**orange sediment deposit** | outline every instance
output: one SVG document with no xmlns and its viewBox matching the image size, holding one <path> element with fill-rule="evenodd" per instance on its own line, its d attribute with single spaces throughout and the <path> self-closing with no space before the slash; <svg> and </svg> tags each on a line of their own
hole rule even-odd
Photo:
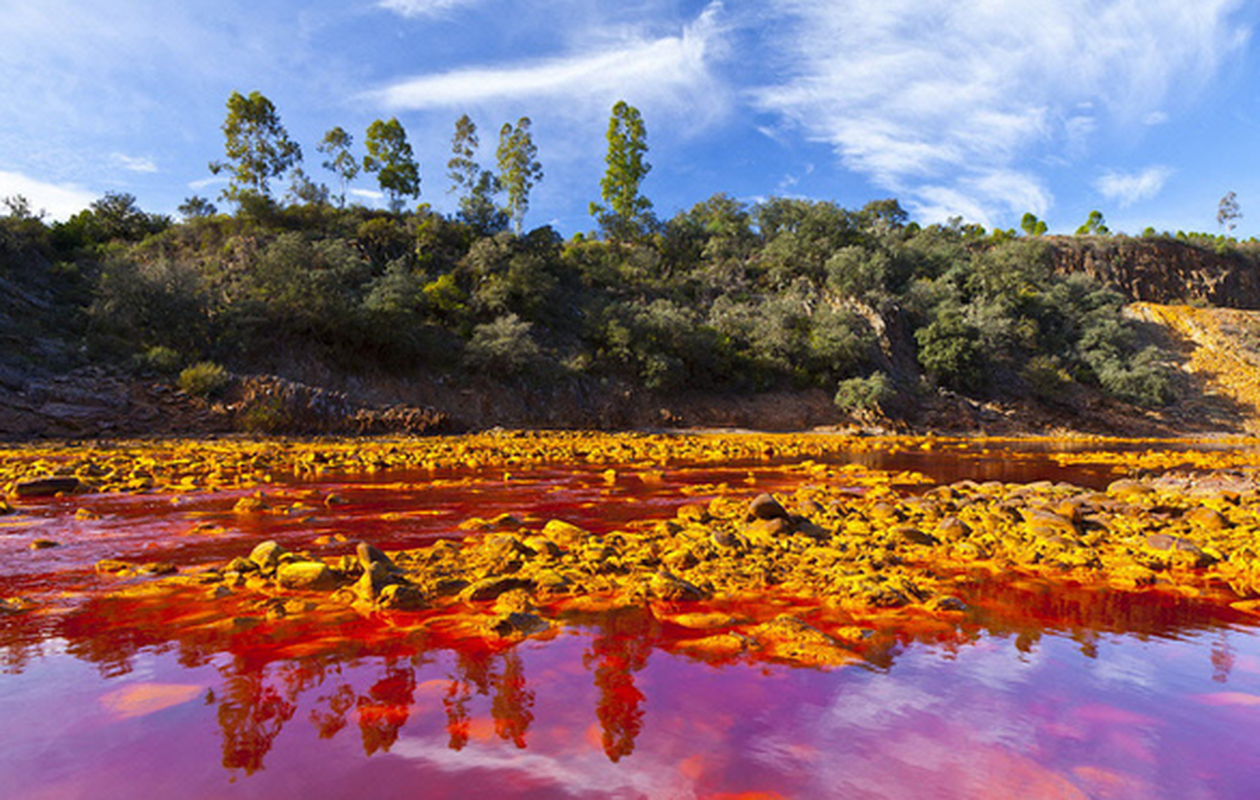
<svg viewBox="0 0 1260 800">
<path fill-rule="evenodd" d="M 670 434 L 491 431 L 472 435 L 367 439 L 257 440 L 234 439 L 100 442 L 84 444 L 23 445 L 0 448 L 0 496 L 12 499 L 82 493 L 182 493 L 261 489 L 281 480 L 408 470 L 497 470 L 499 479 L 511 479 L 512 469 L 543 465 L 582 465 L 604 467 L 603 479 L 611 484 L 631 476 L 647 486 L 659 482 L 664 470 L 684 466 L 726 466 L 734 464 L 787 463 L 807 478 L 853 477 L 858 467 L 840 467 L 825 461 L 838 455 L 966 451 L 980 454 L 1010 444 L 1067 449 L 1055 457 L 1063 464 L 1105 464 L 1121 475 L 1140 469 L 1200 468 L 1213 469 L 1260 466 L 1260 439 L 1211 440 L 1234 448 L 1224 453 L 1197 449 L 1201 440 L 1123 440 L 1081 436 L 1066 438 L 976 439 L 903 436 L 873 437 L 812 434 Z M 331 505 L 341 502 L 336 496 L 318 501 Z M 908 472 L 906 481 L 921 479 Z"/>
<path fill-rule="evenodd" d="M 881 633 L 900 625 L 921 628 L 965 618 L 975 582 L 1036 580 L 1051 586 L 1092 586 L 1133 593 L 1158 592 L 1222 603 L 1250 613 L 1260 607 L 1260 484 L 1245 453 L 1195 453 L 1197 470 L 1118 478 L 1099 491 L 1065 483 L 956 482 L 941 486 L 914 472 L 887 472 L 818 462 L 838 441 L 824 437 L 670 437 L 579 434 L 489 434 L 454 441 L 288 443 L 269 456 L 249 445 L 229 459 L 205 456 L 223 476 L 247 463 L 269 472 L 316 459 L 327 468 L 352 468 L 379 460 L 387 467 L 428 462 L 491 466 L 547 460 L 615 465 L 614 481 L 632 465 L 697 463 L 789 455 L 801 479 L 794 490 L 770 495 L 742 485 L 680 507 L 669 519 L 640 519 L 599 535 L 562 519 L 541 519 L 522 514 L 463 520 L 447 538 L 421 548 L 388 552 L 360 542 L 353 554 L 320 558 L 265 541 L 228 562 L 120 590 L 121 595 L 173 602 L 187 597 L 206 607 L 194 623 L 221 629 L 360 616 L 389 619 L 393 628 L 484 640 L 504 647 L 529 636 L 551 636 L 617 609 L 646 609 L 671 632 L 672 647 L 704 659 L 778 661 L 826 668 L 873 657 L 889 640 Z M 1113 453 L 1117 475 L 1132 474 L 1149 454 Z M 145 575 L 158 565 L 98 564 L 104 574 Z M 949 446 L 948 440 L 879 440 L 883 447 Z M 243 502 L 237 513 L 268 513 L 270 509 Z M 167 473 L 153 460 L 145 468 L 165 482 Z M 1229 468 L 1212 469 L 1217 455 Z M 845 448 L 872 443 L 848 439 Z"/>
<path fill-rule="evenodd" d="M 549 464 L 606 465 L 605 480 L 614 484 L 620 470 L 648 484 L 659 481 L 662 468 L 674 464 L 706 465 L 816 459 L 840 452 L 882 452 L 919 447 L 923 440 L 910 437 L 870 438 L 832 436 L 743 434 L 718 436 L 495 431 L 473 435 L 375 439 L 271 440 L 184 440 L 16 446 L 0 449 L 0 494 L 12 497 L 42 496 L 59 493 L 194 492 L 263 487 L 281 479 L 422 469 L 502 469 L 501 476 L 510 480 L 512 468 Z"/>
</svg>

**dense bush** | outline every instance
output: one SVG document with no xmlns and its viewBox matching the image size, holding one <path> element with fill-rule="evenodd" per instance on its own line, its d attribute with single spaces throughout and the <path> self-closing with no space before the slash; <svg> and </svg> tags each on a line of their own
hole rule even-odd
<svg viewBox="0 0 1260 800">
<path fill-rule="evenodd" d="M 465 354 L 469 366 L 476 370 L 502 375 L 511 375 L 523 372 L 536 365 L 541 356 L 541 349 L 531 334 L 532 324 L 521 319 L 513 312 L 489 322 L 476 326 Z"/>
<path fill-rule="evenodd" d="M 877 371 L 866 377 L 855 377 L 840 381 L 834 396 L 834 403 L 841 411 L 852 412 L 879 410 L 895 397 L 895 389 L 892 382 L 885 373 Z"/>
<path fill-rule="evenodd" d="M 199 362 L 184 369 L 179 375 L 178 384 L 181 390 L 193 395 L 201 397 L 211 397 L 216 395 L 226 388 L 231 379 L 227 370 L 222 366 L 213 362 Z"/>
</svg>

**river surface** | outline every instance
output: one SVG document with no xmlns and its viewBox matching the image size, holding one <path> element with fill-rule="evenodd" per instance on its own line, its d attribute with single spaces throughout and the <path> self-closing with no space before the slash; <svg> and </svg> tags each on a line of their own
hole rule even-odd
<svg viewBox="0 0 1260 800">
<path fill-rule="evenodd" d="M 525 519 L 561 518 L 600 533 L 637 519 L 671 516 L 678 506 L 718 491 L 783 491 L 803 478 L 783 464 L 623 469 L 613 481 L 598 467 L 539 466 L 514 472 L 395 472 L 276 482 L 263 495 L 292 513 L 242 516 L 231 509 L 247 492 L 81 496 L 19 502 L 17 514 L 0 518 L 0 597 L 26 597 L 56 612 L 0 616 L 0 798 L 266 797 L 657 798 L 723 797 L 862 798 L 1252 798 L 1260 796 L 1260 631 L 1250 617 L 1224 607 L 1168 595 L 1052 587 L 1032 581 L 978 582 L 960 590 L 971 608 L 963 620 L 878 633 L 864 662 L 826 670 L 702 658 L 674 646 L 678 633 L 641 608 L 594 616 L 511 648 L 400 631 L 387 618 L 207 631 L 182 624 L 196 609 L 105 596 L 121 579 L 94 573 L 100 558 L 174 563 L 181 569 L 246 554 L 262 538 L 324 556 L 348 552 L 359 538 L 391 550 L 461 536 L 460 522 L 509 512 Z M 1105 467 L 1060 467 L 1048 448 L 839 456 L 875 469 L 918 471 L 942 483 L 963 479 L 1027 482 L 1045 479 L 1101 487 L 1117 476 Z M 330 507 L 319 502 L 332 493 L 345 502 Z M 60 545 L 32 550 L 36 538 Z"/>
</svg>

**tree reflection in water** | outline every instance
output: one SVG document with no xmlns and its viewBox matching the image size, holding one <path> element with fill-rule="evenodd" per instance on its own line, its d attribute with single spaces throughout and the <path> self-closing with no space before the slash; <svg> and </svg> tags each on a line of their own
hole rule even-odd
<svg viewBox="0 0 1260 800">
<path fill-rule="evenodd" d="M 609 759 L 614 762 L 633 753 L 635 741 L 643 726 L 645 695 L 635 685 L 633 674 L 646 666 L 651 651 L 660 644 L 662 626 L 645 606 L 614 610 L 606 616 L 583 659 L 583 666 L 593 671 L 595 685 L 599 692 L 596 714 L 602 730 L 602 746 Z"/>
<path fill-rule="evenodd" d="M 391 620 L 374 618 L 343 624 L 331 633 L 316 626 L 257 619 L 250 624 L 184 624 L 199 606 L 127 597 L 90 601 L 75 612 L 53 621 L 14 617 L 0 628 L 0 661 L 9 673 L 20 673 L 41 659 L 43 650 L 63 652 L 95 667 L 106 680 L 135 680 L 136 659 L 147 653 L 173 652 L 186 670 L 212 665 L 220 679 L 207 694 L 221 738 L 223 767 L 249 775 L 260 770 L 280 735 L 303 707 L 318 741 L 340 737 L 354 717 L 366 756 L 389 753 L 410 723 L 429 710 L 443 717 L 449 750 L 464 750 L 477 732 L 477 713 L 488 713 L 486 732 L 519 749 L 526 748 L 537 711 L 535 693 L 525 675 L 529 647 L 477 639 L 444 638 L 425 625 L 396 628 Z M 959 586 L 972 610 L 950 618 L 908 617 L 899 624 L 889 623 L 867 639 L 861 652 L 868 666 L 885 672 L 914 643 L 929 643 L 947 658 L 985 639 L 1008 639 L 1019 654 L 1032 654 L 1048 631 L 1073 638 L 1086 658 L 1098 658 L 1100 637 L 1116 632 L 1139 639 L 1211 635 L 1203 648 L 1208 674 L 1218 683 L 1228 682 L 1236 660 L 1229 630 L 1243 618 L 1226 607 L 1157 592 L 1128 593 L 1098 589 L 1045 586 L 1031 581 L 987 581 Z M 700 659 L 687 641 L 709 634 L 662 623 L 648 605 L 572 617 L 567 632 L 582 637 L 581 665 L 594 683 L 595 709 L 603 754 L 614 763 L 631 755 L 647 721 L 647 694 L 636 682 L 656 649 L 689 659 Z M 715 656 L 714 664 L 756 664 L 753 655 Z M 782 607 L 743 610 L 751 617 L 778 614 Z"/>
<path fill-rule="evenodd" d="M 491 706 L 491 713 L 495 723 L 496 734 L 506 741 L 512 742 L 517 748 L 524 749 L 526 745 L 525 736 L 534 718 L 532 711 L 535 700 L 535 693 L 527 688 L 522 660 L 518 651 L 510 650 L 502 656 L 501 663 L 503 668 L 497 678 L 494 695 Z"/>
<path fill-rule="evenodd" d="M 401 664 L 391 660 L 384 665 L 384 675 L 370 687 L 367 695 L 358 697 L 357 704 L 358 719 L 365 754 L 370 756 L 377 752 L 387 752 L 398 739 L 399 732 L 410 716 L 416 687 L 415 669 L 409 664 Z"/>
<path fill-rule="evenodd" d="M 248 775 L 263 767 L 264 756 L 270 751 L 275 740 L 296 711 L 295 691 L 286 691 L 269 681 L 265 664 L 244 662 L 238 658 L 235 669 L 226 672 L 221 690 L 217 693 L 217 714 L 223 742 L 223 766 L 229 770 L 241 769 Z"/>
</svg>

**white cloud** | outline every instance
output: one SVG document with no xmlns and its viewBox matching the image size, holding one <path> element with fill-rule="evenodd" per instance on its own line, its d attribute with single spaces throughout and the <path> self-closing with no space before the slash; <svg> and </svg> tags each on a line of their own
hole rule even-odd
<svg viewBox="0 0 1260 800">
<path fill-rule="evenodd" d="M 907 204 L 916 217 L 927 223 L 942 223 L 956 217 L 988 227 L 993 224 L 988 212 L 980 199 L 969 192 L 946 186 L 921 186 L 916 189 L 914 199 L 909 200 Z"/>
<path fill-rule="evenodd" d="M 604 115 L 617 99 L 701 118 L 710 120 L 724 112 L 727 93 L 711 73 L 711 61 L 723 51 L 722 3 L 713 2 L 678 35 L 650 38 L 640 33 L 624 31 L 598 49 L 590 49 L 553 58 L 505 66 L 470 67 L 400 80 L 370 95 L 377 102 L 389 110 L 457 109 L 503 103 L 525 104 L 550 100 L 555 108 L 587 113 L 593 109 Z M 591 32 L 587 40 L 607 39 L 607 32 Z"/>
<path fill-rule="evenodd" d="M 113 153 L 111 157 L 113 161 L 124 169 L 129 171 L 143 173 L 156 173 L 159 171 L 155 162 L 151 158 L 130 156 L 120 153 Z"/>
<path fill-rule="evenodd" d="M 0 198 L 20 195 L 26 198 L 35 212 L 45 211 L 55 220 L 64 220 L 85 209 L 98 198 L 97 194 L 75 184 L 57 184 L 41 181 L 19 173 L 4 171 L 0 171 Z"/>
<path fill-rule="evenodd" d="M 1174 171 L 1164 166 L 1153 166 L 1136 173 L 1107 172 L 1095 182 L 1095 187 L 1104 197 L 1117 203 L 1123 208 L 1144 200 L 1150 199 L 1158 195 Z"/>
<path fill-rule="evenodd" d="M 754 93 L 756 105 L 796 123 L 813 139 L 833 145 L 843 164 L 928 209 L 950 205 L 987 215 L 1025 203 L 1050 201 L 1048 189 L 1025 165 L 1059 157 L 1079 158 L 1099 125 L 1132 125 L 1159 119 L 1168 100 L 1191 96 L 1246 41 L 1246 34 L 1229 17 L 1243 6 L 1242 0 L 1205 0 L 1192 4 L 1177 0 L 1070 0 L 1049 4 L 1036 0 L 886 0 L 878 4 L 857 0 L 768 0 L 772 9 L 792 20 L 777 46 L 787 80 Z"/>
<path fill-rule="evenodd" d="M 401 14 L 406 17 L 438 16 L 453 10 L 478 4 L 482 0 L 380 0 L 379 7 Z"/>
</svg>

